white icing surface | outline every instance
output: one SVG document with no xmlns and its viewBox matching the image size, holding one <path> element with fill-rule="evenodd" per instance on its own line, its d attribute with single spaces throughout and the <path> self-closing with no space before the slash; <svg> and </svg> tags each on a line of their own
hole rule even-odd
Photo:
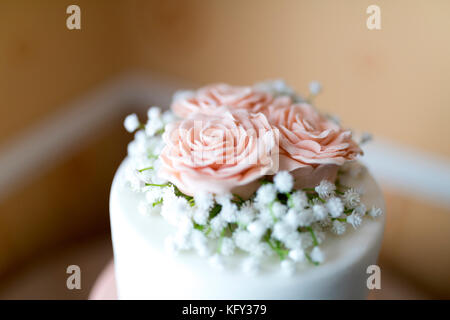
<svg viewBox="0 0 450 320">
<path fill-rule="evenodd" d="M 172 228 L 160 215 L 144 216 L 138 212 L 138 203 L 145 198 L 142 194 L 135 193 L 125 186 L 123 174 L 128 160 L 124 160 L 117 172 L 111 189 L 110 204 L 111 225 L 118 294 L 120 299 L 365 299 L 368 293 L 366 282 L 369 275 L 365 272 L 368 266 L 376 263 L 384 229 L 384 215 L 375 219 L 365 216 L 362 226 L 355 230 L 349 225 L 346 234 L 342 236 L 328 235 L 321 247 L 326 256 L 326 260 L 320 267 L 307 264 L 298 268 L 294 275 L 288 276 L 281 272 L 279 260 L 275 257 L 263 265 L 262 272 L 254 276 L 244 273 L 241 266 L 245 254 L 233 255 L 227 269 L 222 271 L 214 269 L 205 258 L 199 257 L 195 252 L 182 252 L 175 256 L 168 254 L 164 249 L 164 238 L 174 232 Z M 368 208 L 375 205 L 385 210 L 382 194 L 374 179 L 366 172 L 353 186 L 365 190 L 362 200 Z"/>
</svg>

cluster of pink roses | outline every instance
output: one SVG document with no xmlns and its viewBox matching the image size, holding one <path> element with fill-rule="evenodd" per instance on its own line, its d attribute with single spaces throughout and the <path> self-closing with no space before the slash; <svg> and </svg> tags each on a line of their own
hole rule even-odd
<svg viewBox="0 0 450 320">
<path fill-rule="evenodd" d="M 290 97 L 285 95 L 276 97 L 267 92 L 259 91 L 252 87 L 237 87 L 224 84 L 217 84 L 179 95 L 175 98 L 171 107 L 175 114 L 183 119 L 167 125 L 163 138 L 166 144 L 160 156 L 163 165 L 160 174 L 173 183 L 184 193 L 192 195 L 199 190 L 218 194 L 228 192 L 232 192 L 247 196 L 257 189 L 259 178 L 266 175 L 274 175 L 279 169 L 291 172 L 295 180 L 295 187 L 313 187 L 323 179 L 334 181 L 339 166 L 347 160 L 353 159 L 363 152 L 352 139 L 351 132 L 342 128 L 322 115 L 313 107 L 306 103 L 294 103 Z"/>
</svg>

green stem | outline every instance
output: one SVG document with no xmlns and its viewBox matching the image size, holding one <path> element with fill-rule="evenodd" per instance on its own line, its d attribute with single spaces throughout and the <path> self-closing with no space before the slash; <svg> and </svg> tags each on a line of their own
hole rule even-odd
<svg viewBox="0 0 450 320">
<path fill-rule="evenodd" d="M 167 187 L 171 185 L 169 184 L 156 184 L 146 183 L 145 186 L 149 186 L 162 187 Z"/>
<path fill-rule="evenodd" d="M 315 234 L 312 228 L 310 227 L 306 227 L 306 228 L 310 233 L 313 240 L 313 242 L 314 246 L 318 246 L 319 244 Z"/>
<path fill-rule="evenodd" d="M 318 262 L 313 261 L 309 254 L 307 253 L 305 253 L 305 256 L 310 263 L 316 266 L 320 265 L 319 264 Z"/>
<path fill-rule="evenodd" d="M 159 204 L 162 204 L 163 202 L 163 198 L 160 199 L 152 204 L 153 208 L 154 207 Z"/>
<path fill-rule="evenodd" d="M 150 167 L 142 168 L 144 169 L 139 169 L 138 172 L 143 172 L 144 171 L 153 169 L 153 168 L 151 165 Z"/>
</svg>

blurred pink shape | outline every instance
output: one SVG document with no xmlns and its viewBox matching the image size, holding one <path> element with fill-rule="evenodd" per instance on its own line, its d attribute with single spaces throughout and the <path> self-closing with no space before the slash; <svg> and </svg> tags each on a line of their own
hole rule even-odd
<svg viewBox="0 0 450 320">
<path fill-rule="evenodd" d="M 89 300 L 117 300 L 117 291 L 115 277 L 114 264 L 112 260 L 105 268 L 100 275 L 94 285 L 89 296 Z"/>
</svg>

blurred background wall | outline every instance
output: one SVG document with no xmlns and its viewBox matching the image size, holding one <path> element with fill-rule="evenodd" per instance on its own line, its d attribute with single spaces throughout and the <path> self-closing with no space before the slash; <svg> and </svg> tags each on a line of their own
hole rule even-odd
<svg viewBox="0 0 450 320">
<path fill-rule="evenodd" d="M 417 154 L 436 159 L 448 169 L 450 165 L 450 54 L 450 2 L 445 0 L 422 1 L 310 0 L 257 1 L 253 0 L 128 1 L 2 0 L 0 6 L 0 159 L 18 143 L 35 134 L 51 116 L 66 114 L 80 98 L 99 91 L 105 84 L 120 78 L 123 83 L 131 73 L 160 86 L 167 78 L 197 85 L 218 81 L 247 85 L 267 78 L 283 78 L 300 92 L 306 92 L 309 80 L 320 80 L 325 89 L 315 102 L 324 111 L 339 115 L 345 125 L 370 132 L 378 139 L 413 150 Z M 0 199 L 0 285 L 12 288 L 17 273 L 32 272 L 37 263 L 62 248 L 68 248 L 81 241 L 86 251 L 100 241 L 109 251 L 108 192 L 115 169 L 126 152 L 126 142 L 130 139 L 121 128 L 121 118 L 128 111 L 143 111 L 148 105 L 141 100 L 128 99 L 119 107 L 113 103 L 100 111 L 106 120 L 99 126 L 91 126 L 91 131 L 36 177 L 26 174 L 1 187 L 12 190 Z M 398 274 L 400 278 L 434 297 L 450 297 L 450 210 L 447 205 L 411 194 L 406 188 L 395 188 L 384 182 L 388 211 L 388 222 L 380 263 Z M 75 3 L 81 7 L 81 30 L 67 30 L 66 25 L 66 7 Z M 366 26 L 366 9 L 372 3 L 381 7 L 381 30 L 369 31 Z M 148 104 L 155 100 L 169 102 L 169 94 L 160 95 L 150 84 Z M 61 117 L 68 122 L 81 116 L 89 118 L 91 109 L 87 108 L 72 117 Z M 110 256 L 104 256 L 92 269 L 97 272 Z M 84 259 L 88 265 L 94 259 L 87 255 Z"/>
</svg>

